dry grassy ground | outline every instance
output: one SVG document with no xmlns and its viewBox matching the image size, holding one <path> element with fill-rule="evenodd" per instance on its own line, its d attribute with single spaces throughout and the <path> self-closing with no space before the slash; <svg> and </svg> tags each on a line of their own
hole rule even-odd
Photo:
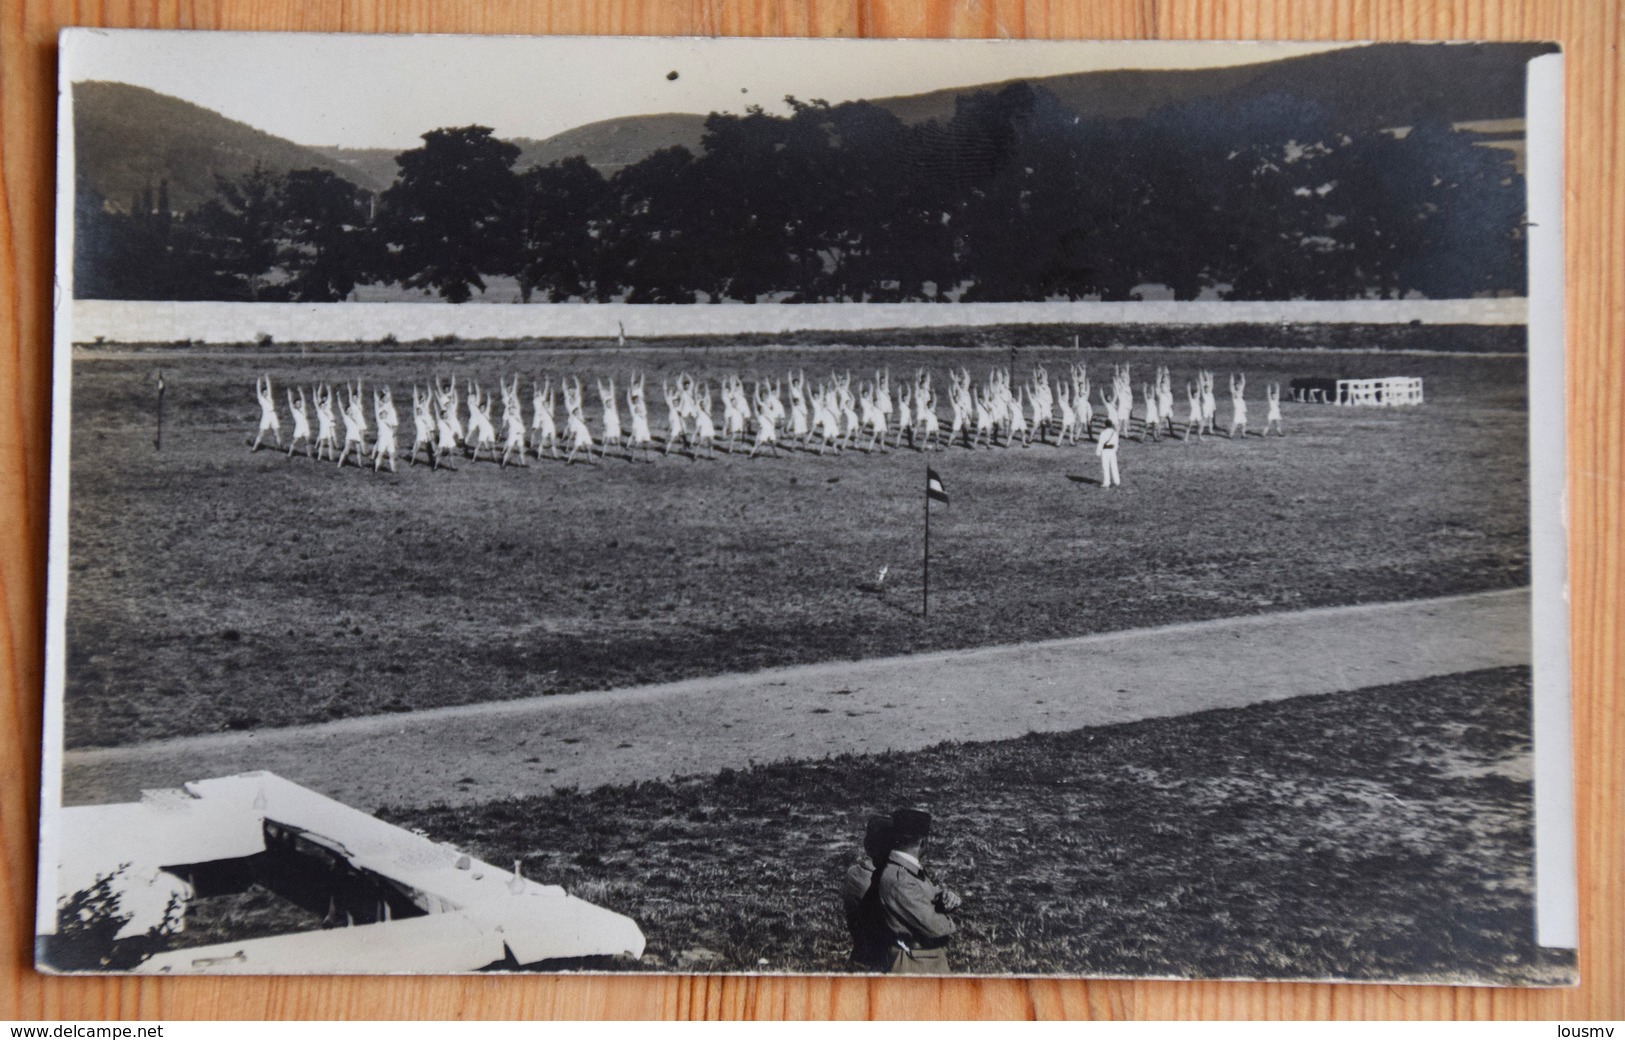
<svg viewBox="0 0 1625 1040">
<path fill-rule="evenodd" d="M 1389 979 L 1553 984 L 1572 973 L 1573 957 L 1533 945 L 1528 669 L 1510 668 L 1195 715 L 982 744 L 947 744 L 923 751 L 767 765 L 707 778 L 604 788 L 469 808 L 396 809 L 380 814 L 501 864 L 522 858 L 527 876 L 550 882 L 637 919 L 649 940 L 644 969 L 819 972 L 844 971 L 847 943 L 836 889 L 870 813 L 917 802 L 935 810 L 937 833 L 927 863 L 966 899 L 951 957 L 960 972 L 1219 977 Z"/>
<path fill-rule="evenodd" d="M 1440 595 L 1514 586 L 1527 582 L 1527 493 L 1523 359 L 1226 351 L 1084 351 L 1097 378 L 1115 361 L 1133 361 L 1137 380 L 1167 362 L 1179 389 L 1199 365 L 1219 372 L 1221 426 L 1230 418 L 1222 387 L 1230 370 L 1246 371 L 1255 429 L 1262 423 L 1264 382 L 1300 375 L 1421 375 L 1428 381 L 1425 407 L 1385 410 L 1285 404 L 1288 438 L 1125 446 L 1122 491 L 1102 492 L 1091 447 L 720 459 L 500 469 L 486 462 L 379 475 L 246 448 L 258 421 L 252 378 L 267 370 L 278 386 L 319 380 L 389 382 L 409 416 L 409 386 L 434 374 L 476 376 L 493 389 L 503 372 L 602 375 L 693 373 L 855 370 L 934 368 L 941 397 L 949 364 L 983 372 L 1007 351 L 676 346 L 646 351 L 480 351 L 456 344 L 435 352 L 183 350 L 80 354 L 74 369 L 67 729 L 68 746 L 121 744 L 177 734 L 266 727 L 423 707 L 609 687 L 786 664 L 1003 643 L 1272 610 Z M 920 516 L 925 464 L 941 472 L 954 501 L 933 517 L 931 622 L 919 616 Z M 152 450 L 154 375 L 161 364 L 168 389 L 163 451 Z M 1023 348 L 1017 366 L 1060 364 L 1074 353 Z"/>
</svg>

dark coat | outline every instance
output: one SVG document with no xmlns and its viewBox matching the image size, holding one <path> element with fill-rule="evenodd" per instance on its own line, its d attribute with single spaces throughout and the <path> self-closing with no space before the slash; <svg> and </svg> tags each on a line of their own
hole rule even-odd
<svg viewBox="0 0 1625 1040">
<path fill-rule="evenodd" d="M 932 944 L 949 936 L 955 931 L 955 924 L 940 908 L 940 899 L 947 890 L 928 877 L 923 870 L 907 862 L 899 853 L 893 852 L 880 874 L 879 897 L 883 921 L 892 935 L 913 945 Z"/>
<path fill-rule="evenodd" d="M 867 853 L 850 867 L 843 879 L 840 891 L 847 924 L 853 945 L 850 958 L 854 965 L 863 970 L 881 972 L 887 971 L 891 936 L 881 918 L 878 901 L 871 893 L 876 865 Z"/>
<path fill-rule="evenodd" d="M 955 931 L 955 924 L 941 908 L 943 896 L 949 891 L 927 876 L 922 868 L 916 867 L 894 852 L 880 873 L 877 888 L 881 918 L 891 940 L 888 971 L 901 974 L 939 974 L 949 971 L 945 948 L 947 940 Z"/>
</svg>

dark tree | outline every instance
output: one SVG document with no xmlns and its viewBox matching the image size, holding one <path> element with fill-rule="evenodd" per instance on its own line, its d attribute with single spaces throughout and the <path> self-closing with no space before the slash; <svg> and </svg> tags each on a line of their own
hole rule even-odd
<svg viewBox="0 0 1625 1040">
<path fill-rule="evenodd" d="M 1132 224 L 1133 268 L 1139 283 L 1167 285 L 1176 300 L 1193 300 L 1214 284 L 1229 236 L 1222 217 L 1219 182 L 1213 179 L 1218 156 L 1194 153 L 1178 135 L 1141 125 L 1122 129 L 1120 136 L 1125 139 L 1115 150 L 1140 174 L 1141 188 Z M 1123 180 L 1123 166 L 1115 165 L 1113 170 L 1102 171 L 1102 176 Z"/>
<path fill-rule="evenodd" d="M 111 262 L 121 230 L 121 215 L 110 212 L 102 196 L 81 173 L 76 179 L 74 201 L 74 242 L 73 269 L 74 293 L 77 298 L 119 298 L 117 271 Z"/>
<path fill-rule="evenodd" d="M 397 155 L 398 179 L 381 197 L 380 233 L 390 252 L 386 264 L 389 279 L 409 288 L 434 289 L 450 303 L 467 302 L 474 289 L 485 290 L 484 275 L 514 274 L 519 264 L 521 228 L 520 184 L 512 168 L 520 153 L 519 147 L 493 137 L 489 127 L 472 126 L 432 131 L 423 135 L 424 146 Z"/>
<path fill-rule="evenodd" d="M 216 175 L 216 196 L 204 204 L 189 221 L 200 234 L 194 259 L 200 275 L 232 286 L 232 298 L 250 300 L 280 297 L 280 290 L 270 288 L 268 278 L 277 262 L 282 179 L 257 163 L 250 172 L 236 179 Z"/>
<path fill-rule="evenodd" d="M 88 184 L 80 183 L 76 199 L 75 296 L 82 298 L 188 300 L 234 300 L 247 298 L 241 282 L 221 272 L 199 217 L 175 214 L 169 210 L 167 184 L 161 181 L 156 192 L 148 188 L 131 199 L 129 212 L 114 212 Z"/>
<path fill-rule="evenodd" d="M 344 300 L 367 268 L 376 265 L 368 255 L 369 194 L 326 169 L 291 170 L 283 183 L 279 198 L 276 260 L 286 279 L 280 286 L 284 297 L 288 300 L 322 302 Z"/>
<path fill-rule="evenodd" d="M 906 126 L 893 113 L 859 101 L 832 107 L 819 103 L 806 105 L 787 98 L 794 111 L 790 123 L 807 128 L 792 137 L 785 154 L 792 164 L 781 178 L 795 187 L 796 206 L 786 223 L 790 254 L 798 279 L 796 299 L 894 301 L 938 298 L 952 283 L 952 239 L 941 218 L 946 211 L 942 193 L 917 177 Z"/>
<path fill-rule="evenodd" d="M 807 220 L 808 199 L 830 145 L 816 119 L 785 119 L 769 115 L 755 105 L 743 116 L 713 114 L 707 120 L 702 153 L 695 162 L 687 249 L 701 267 L 699 288 L 715 303 L 725 298 L 754 303 L 761 297 L 793 287 L 811 272 L 803 269 L 791 238 L 792 226 Z"/>
<path fill-rule="evenodd" d="M 958 97 L 952 118 L 911 125 L 875 104 L 787 100 L 788 113 L 711 114 L 698 152 L 669 147 L 604 177 L 579 156 L 515 176 L 518 149 L 477 126 L 431 131 L 421 147 L 398 155 L 400 174 L 372 221 L 367 196 L 328 171 L 301 170 L 280 178 L 262 169 L 217 184 L 217 196 L 192 215 L 172 214 L 161 183 L 119 214 L 82 185 L 75 213 L 82 251 L 75 259 L 79 292 L 129 298 L 341 300 L 361 278 L 378 278 L 464 302 L 492 275 L 515 274 L 525 299 L 650 302 L 1133 299 L 1147 286 L 1166 286 L 1177 300 L 1213 293 L 1232 299 L 1460 297 L 1524 291 L 1524 185 L 1510 154 L 1442 121 L 1388 127 L 1285 91 L 1245 97 L 1209 96 L 1173 102 L 1135 119 L 1085 119 L 1047 90 L 1018 83 Z"/>
<path fill-rule="evenodd" d="M 1456 298 L 1499 292 L 1526 292 L 1523 222 L 1526 214 L 1526 187 L 1508 151 L 1479 144 L 1473 137 L 1438 122 L 1419 122 L 1391 149 L 1392 160 L 1384 169 L 1386 195 L 1392 211 L 1390 223 L 1399 224 L 1419 240 L 1415 251 L 1399 259 L 1395 278 L 1400 291 L 1413 290 L 1432 298 Z"/>
<path fill-rule="evenodd" d="M 604 236 L 598 291 L 601 300 L 612 285 L 618 286 L 628 303 L 692 303 L 707 287 L 716 288 L 715 275 L 696 264 L 691 242 L 700 204 L 694 157 L 685 147 L 677 146 L 654 152 L 641 161 L 616 172 L 611 181 L 617 207 Z"/>
<path fill-rule="evenodd" d="M 581 157 L 572 157 L 544 167 L 534 167 L 521 176 L 524 212 L 520 263 L 516 274 L 526 303 L 537 289 L 544 291 L 550 303 L 574 299 L 589 300 L 600 296 L 601 233 L 604 222 L 610 215 L 614 197 L 605 178 Z M 605 286 L 612 296 L 619 286 Z"/>
<path fill-rule="evenodd" d="M 1184 224 L 1198 223 L 1187 245 L 1190 256 L 1205 259 L 1201 280 L 1210 286 L 1226 286 L 1225 295 L 1233 299 L 1285 299 L 1318 293 L 1310 287 L 1320 275 L 1314 258 L 1326 245 L 1319 192 L 1324 180 L 1317 161 L 1341 138 L 1330 115 L 1320 106 L 1290 95 L 1268 94 L 1238 105 L 1210 97 L 1168 108 L 1148 119 L 1143 129 L 1156 148 L 1169 149 L 1165 172 L 1177 167 L 1199 205 L 1183 209 Z M 1189 290 L 1189 282 L 1181 286 L 1177 256 L 1157 265 L 1153 279 L 1174 286 L 1177 295 Z M 1177 209 L 1177 189 L 1161 198 Z M 1178 241 L 1179 227 L 1168 224 L 1163 231 Z"/>
</svg>

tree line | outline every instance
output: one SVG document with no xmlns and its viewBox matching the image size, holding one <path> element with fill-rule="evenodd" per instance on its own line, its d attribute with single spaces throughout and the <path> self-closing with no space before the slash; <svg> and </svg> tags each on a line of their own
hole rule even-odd
<svg viewBox="0 0 1625 1040">
<path fill-rule="evenodd" d="M 481 126 L 435 129 L 399 157 L 396 182 L 377 197 L 320 168 L 217 179 L 215 197 L 189 213 L 171 213 L 162 183 L 116 213 L 83 182 L 76 193 L 75 292 L 90 298 L 333 301 L 368 283 L 391 283 L 464 303 L 496 276 L 514 277 L 525 300 L 657 303 L 1128 300 L 1147 284 L 1166 285 L 1179 300 L 1213 292 L 1227 299 L 1458 297 L 1524 291 L 1524 185 L 1507 150 L 1487 147 L 1443 122 L 1399 127 L 1340 127 L 1317 105 L 1278 94 L 1234 105 L 1207 99 L 1169 105 L 1138 120 L 1081 119 L 1045 90 L 1019 83 L 959 97 L 952 119 L 910 125 L 875 104 L 787 100 L 788 113 L 710 114 L 700 149 L 665 148 L 606 176 L 580 157 L 516 172 L 519 149 Z"/>
</svg>

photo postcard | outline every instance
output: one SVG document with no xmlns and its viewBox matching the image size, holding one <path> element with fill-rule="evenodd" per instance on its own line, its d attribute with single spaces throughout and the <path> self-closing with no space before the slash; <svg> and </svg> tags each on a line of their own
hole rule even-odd
<svg viewBox="0 0 1625 1040">
<path fill-rule="evenodd" d="M 379 36 L 68 30 L 62 36 L 49 643 L 36 961 L 43 972 L 166 974 L 604 972 L 1142 977 L 1564 986 L 1577 982 L 1565 594 L 1560 52 L 1546 43 L 1144 43 Z"/>
</svg>

